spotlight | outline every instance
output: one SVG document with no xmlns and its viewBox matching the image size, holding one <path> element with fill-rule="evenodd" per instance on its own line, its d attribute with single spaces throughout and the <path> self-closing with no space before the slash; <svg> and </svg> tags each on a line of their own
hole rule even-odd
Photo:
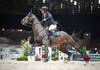
<svg viewBox="0 0 100 70">
<path fill-rule="evenodd" d="M 73 1 L 74 0 L 70 0 L 71 4 Z"/>
<path fill-rule="evenodd" d="M 74 1 L 74 5 L 76 6 L 77 5 L 77 1 Z"/>
<path fill-rule="evenodd" d="M 47 0 L 43 0 L 43 3 L 47 2 L 45 1 Z"/>
<path fill-rule="evenodd" d="M 87 34 L 86 32 L 86 36 L 89 36 L 88 32 Z"/>
<path fill-rule="evenodd" d="M 2 31 L 5 31 L 4 27 L 3 29 L 2 27 Z"/>
<path fill-rule="evenodd" d="M 23 30 L 22 29 L 18 29 L 17 31 L 22 32 Z"/>
<path fill-rule="evenodd" d="M 97 50 L 97 48 L 94 49 Z"/>
<path fill-rule="evenodd" d="M 22 32 L 24 30 L 20 29 L 19 31 Z"/>
<path fill-rule="evenodd" d="M 98 4 L 100 4 L 100 0 L 98 0 Z"/>
</svg>

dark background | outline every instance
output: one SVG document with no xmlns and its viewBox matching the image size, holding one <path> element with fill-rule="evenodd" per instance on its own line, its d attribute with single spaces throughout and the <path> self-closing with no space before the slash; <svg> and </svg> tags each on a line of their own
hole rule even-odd
<svg viewBox="0 0 100 70">
<path fill-rule="evenodd" d="M 45 5 L 49 7 L 49 9 L 53 16 L 56 21 L 58 21 L 58 23 L 62 25 L 64 31 L 68 32 L 70 34 L 74 31 L 78 32 L 81 31 L 83 33 L 91 33 L 91 39 L 94 40 L 98 40 L 99 42 L 100 38 L 100 30 L 99 32 L 100 28 L 100 8 L 99 10 L 100 5 L 98 4 L 98 0 L 73 0 L 73 2 L 70 2 L 70 0 L 46 0 L 46 3 L 42 3 L 42 0 L 0 0 L 0 29 L 4 28 L 7 29 L 22 29 L 27 30 L 29 31 L 33 29 L 23 26 L 22 26 L 20 22 L 23 17 L 25 17 L 25 16 L 30 10 L 31 9 L 32 9 L 34 14 L 38 17 L 39 20 L 41 20 L 41 14 L 39 10 L 43 5 Z M 77 5 L 74 5 L 74 1 L 77 1 Z M 60 7 L 61 3 L 63 4 L 63 8 Z M 80 10 L 79 8 L 80 5 Z M 92 11 L 91 9 L 92 6 Z M 74 10 L 74 14 L 73 12 Z"/>
<path fill-rule="evenodd" d="M 54 19 L 57 21 L 59 21 L 57 22 L 63 26 L 63 30 L 71 34 L 73 31 L 79 32 L 80 31 L 84 32 L 85 33 L 91 33 L 92 34 L 92 38 L 95 39 L 96 38 L 100 38 L 100 30 L 99 32 L 100 28 L 100 16 L 88 15 L 57 15 L 53 14 Z M 15 15 L 9 14 L 11 15 L 7 14 L 5 15 L 0 15 L 0 29 L 4 28 L 7 29 L 20 29 L 29 30 L 29 31 L 33 29 L 20 25 L 22 24 L 20 22 L 21 20 L 25 15 Z M 39 18 L 39 14 L 37 17 Z"/>
</svg>

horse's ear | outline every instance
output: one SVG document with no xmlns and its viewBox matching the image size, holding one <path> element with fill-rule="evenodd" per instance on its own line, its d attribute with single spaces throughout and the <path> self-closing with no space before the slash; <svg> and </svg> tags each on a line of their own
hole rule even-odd
<svg viewBox="0 0 100 70">
<path fill-rule="evenodd" d="M 30 13 L 32 14 L 33 13 L 31 8 Z"/>
<path fill-rule="evenodd" d="M 32 13 L 30 12 L 26 15 L 28 16 L 32 16 Z"/>
</svg>

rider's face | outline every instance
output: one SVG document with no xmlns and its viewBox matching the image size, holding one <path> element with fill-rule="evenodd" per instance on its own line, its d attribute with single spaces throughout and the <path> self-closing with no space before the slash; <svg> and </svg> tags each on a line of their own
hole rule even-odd
<svg viewBox="0 0 100 70">
<path fill-rule="evenodd" d="M 44 10 L 41 10 L 41 13 L 44 14 L 45 13 Z"/>
</svg>

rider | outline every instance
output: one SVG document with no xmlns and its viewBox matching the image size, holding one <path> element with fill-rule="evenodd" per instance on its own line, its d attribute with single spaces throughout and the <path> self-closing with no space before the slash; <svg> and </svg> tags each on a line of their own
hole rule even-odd
<svg viewBox="0 0 100 70">
<path fill-rule="evenodd" d="M 42 8 L 40 10 L 42 14 L 42 20 L 41 24 L 42 22 L 44 26 L 48 27 L 49 33 L 51 34 L 56 31 L 57 27 L 57 24 L 54 20 L 51 13 L 48 11 L 48 7 L 46 6 L 42 6 Z"/>
</svg>

